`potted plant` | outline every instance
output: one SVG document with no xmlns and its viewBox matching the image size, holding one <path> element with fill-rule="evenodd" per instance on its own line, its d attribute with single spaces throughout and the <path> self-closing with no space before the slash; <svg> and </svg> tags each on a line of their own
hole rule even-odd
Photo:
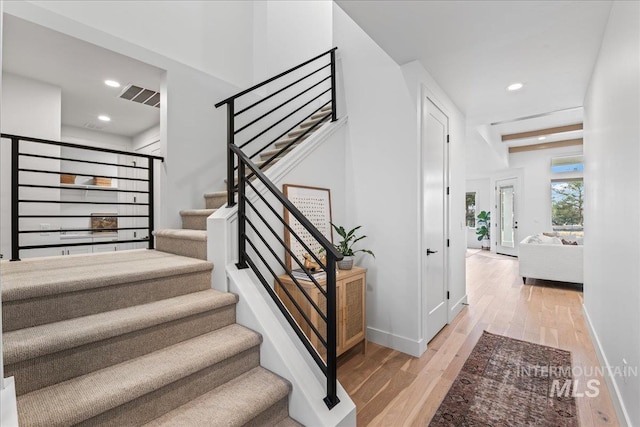
<svg viewBox="0 0 640 427">
<path fill-rule="evenodd" d="M 476 226 L 476 235 L 478 236 L 477 240 L 482 242 L 482 250 L 490 250 L 490 212 L 482 210 L 477 216 Z"/>
<path fill-rule="evenodd" d="M 361 252 L 367 253 L 375 257 L 374 253 L 370 250 L 364 249 L 353 250 L 353 245 L 357 242 L 367 237 L 366 235 L 357 237 L 355 233 L 361 226 L 356 227 L 347 232 L 344 227 L 334 225 L 336 224 L 330 223 L 342 239 L 339 243 L 334 245 L 339 252 L 344 256 L 343 260 L 337 262 L 339 270 L 350 270 L 353 266 L 353 258 L 356 253 Z"/>
</svg>

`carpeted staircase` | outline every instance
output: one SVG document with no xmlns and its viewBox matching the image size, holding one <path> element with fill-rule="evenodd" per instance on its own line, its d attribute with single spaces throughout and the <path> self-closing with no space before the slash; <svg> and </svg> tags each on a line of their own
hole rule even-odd
<svg viewBox="0 0 640 427">
<path fill-rule="evenodd" d="M 205 194 L 206 209 L 181 211 L 183 229 L 157 231 L 156 249 L 28 259 L 18 262 L 2 262 L 3 333 L 5 376 L 15 376 L 20 426 L 27 426 L 204 426 L 300 426 L 288 414 L 288 396 L 292 385 L 260 366 L 260 335 L 235 323 L 236 296 L 211 289 L 212 264 L 207 261 L 206 218 L 226 202 L 226 192 Z M 302 125 L 301 129 L 330 117 L 326 109 Z M 297 130 L 274 145 L 279 149 L 302 131 Z M 263 160 L 273 155 L 265 151 Z"/>
</svg>

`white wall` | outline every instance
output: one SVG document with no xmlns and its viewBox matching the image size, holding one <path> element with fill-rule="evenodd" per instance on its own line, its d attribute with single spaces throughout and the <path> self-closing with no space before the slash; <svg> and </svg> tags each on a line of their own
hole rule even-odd
<svg viewBox="0 0 640 427">
<path fill-rule="evenodd" d="M 134 151 L 138 151 L 151 154 L 153 152 L 154 155 L 162 155 L 159 147 L 160 137 L 160 125 L 157 125 L 146 130 L 136 135 L 132 139 L 132 147 Z"/>
<path fill-rule="evenodd" d="M 78 127 L 63 125 L 61 128 L 61 141 L 87 146 L 112 149 L 117 150 L 128 151 L 132 151 L 132 139 L 124 136 L 95 131 Z"/>
<path fill-rule="evenodd" d="M 4 7 L 8 13 L 134 58 L 167 71 L 162 86 L 160 139 L 162 151 L 168 160 L 163 164 L 155 163 L 162 173 L 161 181 L 163 204 L 158 213 L 157 228 L 179 228 L 181 223 L 179 210 L 204 207 L 203 193 L 220 190 L 224 187 L 226 146 L 226 112 L 222 109 L 214 109 L 213 103 L 237 92 L 239 88 L 178 61 L 156 53 L 158 51 L 186 61 L 194 62 L 196 47 L 185 49 L 184 54 L 190 56 L 186 60 L 172 50 L 173 42 L 167 44 L 161 43 L 166 37 L 175 37 L 178 46 L 184 44 L 190 46 L 191 41 L 202 46 L 203 41 L 193 41 L 189 37 L 199 34 L 190 28 L 198 23 L 174 18 L 185 14 L 175 10 L 184 7 L 184 2 L 158 3 L 137 2 L 133 4 L 117 2 L 39 2 L 40 7 L 28 2 L 12 2 Z M 218 8 L 230 7 L 229 13 L 220 11 L 214 20 L 208 21 L 206 25 L 211 25 L 219 19 L 228 20 L 227 26 L 234 25 L 234 19 L 238 21 L 233 33 L 241 31 L 244 20 L 232 18 L 237 10 L 231 3 L 220 2 L 218 6 L 208 6 L 202 3 L 193 3 L 194 10 L 201 14 L 200 19 L 204 22 Z M 133 9 L 160 22 L 170 20 L 172 31 L 165 31 L 164 26 L 153 24 L 152 29 L 144 26 L 135 29 L 128 25 L 122 25 L 122 15 L 131 14 Z M 233 56 L 228 56 L 227 61 L 234 62 Z M 199 52 L 204 57 L 209 57 L 209 53 Z M 218 56 L 214 56 L 215 60 L 222 62 Z"/>
<path fill-rule="evenodd" d="M 243 1 L 115 1 L 87 2 L 65 1 L 32 1 L 42 8 L 48 9 L 125 40 L 127 40 L 152 51 L 190 66 L 239 86 L 249 86 L 252 80 L 253 2 Z"/>
<path fill-rule="evenodd" d="M 640 366 L 640 233 L 638 220 L 640 209 L 640 131 L 638 118 L 640 114 L 640 4 L 636 2 L 614 2 L 603 41 L 585 99 L 585 188 L 586 194 L 584 255 L 585 259 L 584 308 L 596 339 L 595 344 L 608 365 L 621 368 L 623 358 L 631 368 Z M 624 378 L 617 376 L 612 378 L 611 391 L 615 401 L 619 399 L 620 409 L 629 425 L 640 425 L 640 379 L 636 377 Z"/>
<path fill-rule="evenodd" d="M 2 133 L 59 141 L 61 132 L 61 89 L 55 86 L 4 72 L 2 82 L 2 90 L 1 129 Z M 1 234 L 0 250 L 8 259 L 11 255 L 11 143 L 4 138 L 1 142 L 0 188 Z M 56 157 L 60 155 L 60 147 L 28 143 L 21 143 L 19 151 Z M 21 157 L 20 167 L 49 169 L 53 171 L 60 170 L 60 161 Z M 33 199 L 58 199 L 60 190 L 23 188 L 20 193 L 22 197 Z M 21 204 L 21 213 L 59 214 L 59 206 L 52 204 Z M 58 176 L 49 174 L 22 174 L 22 183 L 51 185 L 51 181 L 58 182 Z M 28 234 L 21 238 L 21 244 L 27 244 L 35 238 L 41 243 L 57 243 L 57 235 L 52 234 L 44 239 Z M 41 220 L 23 220 L 22 226 L 26 228 L 37 227 Z M 51 228 L 56 228 L 57 219 L 46 219 Z"/>
<path fill-rule="evenodd" d="M 481 178 L 479 179 L 471 179 L 466 181 L 465 193 L 470 192 L 476 193 L 476 217 L 482 211 L 492 211 L 490 201 L 491 193 L 490 178 Z M 467 248 L 481 248 L 481 242 L 477 240 L 477 236 L 475 231 L 475 227 L 467 228 L 466 234 L 467 236 Z"/>
<path fill-rule="evenodd" d="M 254 8 L 253 53 L 253 62 L 254 84 L 262 81 L 315 56 L 331 48 L 332 37 L 331 26 L 332 2 L 312 0 L 308 1 L 299 1 L 286 0 L 282 1 L 253 1 Z"/>
<path fill-rule="evenodd" d="M 367 306 L 368 339 L 419 356 L 426 346 L 422 337 L 424 328 L 422 312 L 420 262 L 421 243 L 420 220 L 420 154 L 419 121 L 422 96 L 430 93 L 450 111 L 452 139 L 452 165 L 459 163 L 463 167 L 453 166 L 451 186 L 455 186 L 451 212 L 456 216 L 452 224 L 452 248 L 460 248 L 451 251 L 452 269 L 456 271 L 451 281 L 457 294 L 464 290 L 464 256 L 465 238 L 458 226 L 464 219 L 464 157 L 459 157 L 463 149 L 464 124 L 459 123 L 460 117 L 455 108 L 424 71 L 415 64 L 402 69 L 334 3 L 333 10 L 334 45 L 338 46 L 341 69 L 341 84 L 344 88 L 345 113 L 349 118 L 346 161 L 347 211 L 347 226 L 361 225 L 368 236 L 367 247 L 376 253 L 376 259 L 364 258 L 358 261 L 368 269 Z M 459 260 L 457 251 L 463 251 Z"/>
</svg>

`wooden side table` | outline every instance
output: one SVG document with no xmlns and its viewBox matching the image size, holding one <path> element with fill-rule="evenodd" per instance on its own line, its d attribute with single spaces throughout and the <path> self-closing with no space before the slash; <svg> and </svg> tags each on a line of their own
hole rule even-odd
<svg viewBox="0 0 640 427">
<path fill-rule="evenodd" d="M 365 296 L 366 282 L 366 269 L 354 266 L 351 270 L 338 270 L 336 285 L 337 307 L 337 356 L 364 341 L 363 350 L 366 354 L 366 300 Z M 288 275 L 282 275 L 278 277 L 282 285 L 276 279 L 275 284 L 275 291 L 313 345 L 323 357 L 326 350 L 281 286 L 283 285 L 323 337 L 326 340 L 326 325 L 308 300 L 302 293 Z M 300 285 L 314 303 L 326 314 L 326 299 L 313 282 L 309 281 L 298 280 Z M 326 290 L 326 280 L 319 280 L 318 282 L 322 288 Z"/>
</svg>

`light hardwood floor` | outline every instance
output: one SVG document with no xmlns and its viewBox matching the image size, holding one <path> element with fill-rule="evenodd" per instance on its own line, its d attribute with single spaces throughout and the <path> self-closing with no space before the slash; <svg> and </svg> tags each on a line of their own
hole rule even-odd
<svg viewBox="0 0 640 427">
<path fill-rule="evenodd" d="M 591 372 L 599 365 L 582 312 L 583 293 L 574 287 L 559 287 L 551 282 L 529 280 L 525 286 L 518 274 L 518 259 L 479 252 L 467 257 L 467 288 L 469 305 L 429 343 L 428 349 L 419 359 L 369 342 L 367 354 L 353 352 L 339 361 L 338 376 L 342 385 L 351 396 L 357 408 L 358 426 L 426 426 L 435 412 L 474 346 L 484 330 L 490 332 L 571 351 L 573 367 L 582 367 L 585 375 L 578 377 L 578 391 L 584 391 L 587 378 L 600 380 L 599 396 L 590 398 L 586 397 L 577 398 L 578 413 L 581 427 L 619 425 L 604 379 Z"/>
</svg>

